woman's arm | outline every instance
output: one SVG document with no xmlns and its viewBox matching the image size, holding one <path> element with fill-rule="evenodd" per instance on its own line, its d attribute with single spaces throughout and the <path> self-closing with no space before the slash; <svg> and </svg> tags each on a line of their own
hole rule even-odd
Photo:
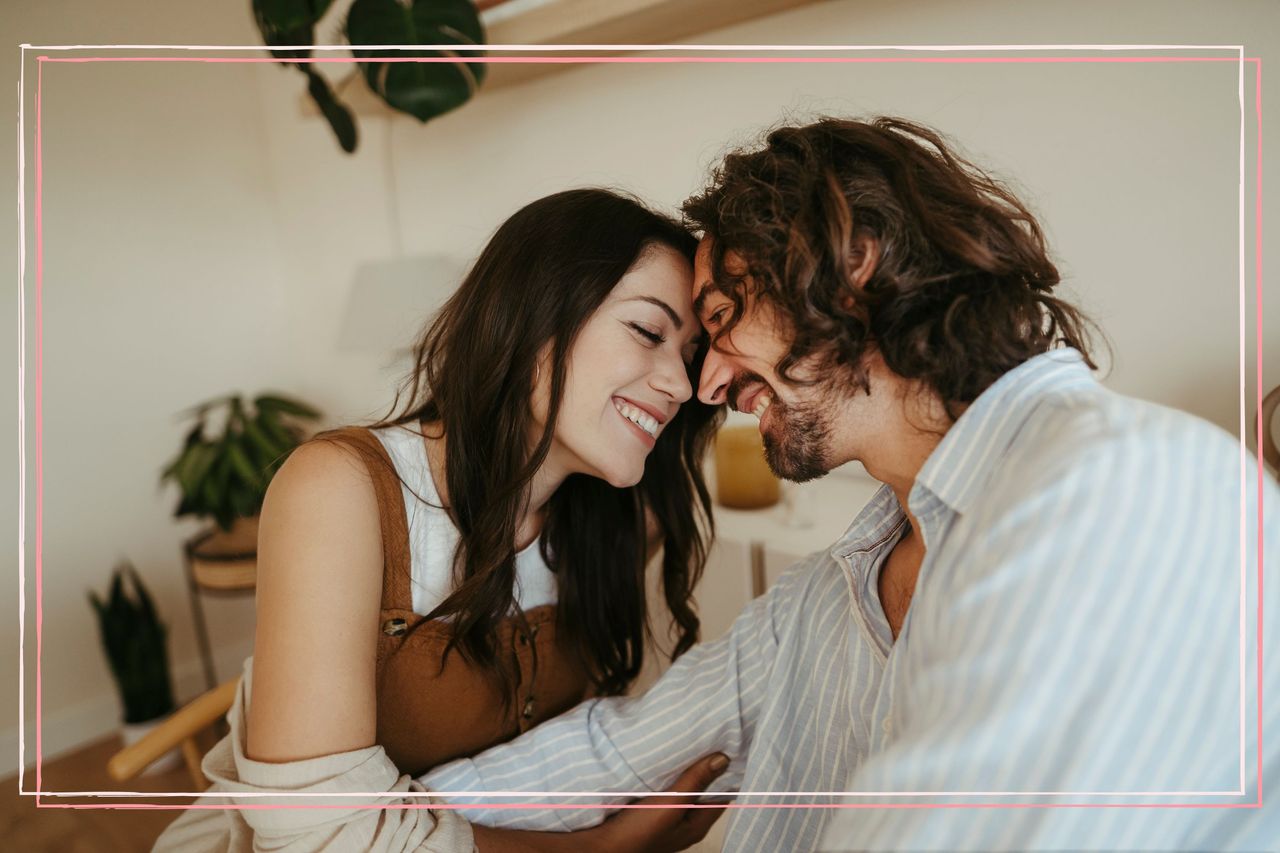
<svg viewBox="0 0 1280 853">
<path fill-rule="evenodd" d="M 287 762 L 366 747 L 374 744 L 376 728 L 375 679 L 376 636 L 381 594 L 382 548 L 378 509 L 372 484 L 359 459 L 339 445 L 324 441 L 308 443 L 297 449 L 273 479 L 264 502 L 259 535 L 257 617 L 251 706 L 247 715 L 247 757 L 265 762 Z"/>
</svg>

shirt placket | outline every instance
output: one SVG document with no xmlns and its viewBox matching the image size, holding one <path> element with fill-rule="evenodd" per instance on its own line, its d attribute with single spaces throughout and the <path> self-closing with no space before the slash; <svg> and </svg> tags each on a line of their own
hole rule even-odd
<svg viewBox="0 0 1280 853">
<path fill-rule="evenodd" d="M 517 687 L 517 722 L 521 734 L 533 727 L 538 708 L 537 683 L 538 669 L 537 637 L 541 625 L 528 625 L 527 631 L 524 627 L 516 627 L 512 637 L 513 649 L 519 672 L 519 679 Z"/>
</svg>

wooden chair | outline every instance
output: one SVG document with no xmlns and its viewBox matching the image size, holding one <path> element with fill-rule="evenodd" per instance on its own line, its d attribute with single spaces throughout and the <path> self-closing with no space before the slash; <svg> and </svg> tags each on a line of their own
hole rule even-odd
<svg viewBox="0 0 1280 853">
<path fill-rule="evenodd" d="M 117 752 L 109 761 L 107 767 L 109 775 L 117 782 L 127 781 L 142 773 L 151 763 L 175 748 L 180 748 L 195 791 L 205 791 L 209 784 L 201 770 L 202 753 L 195 738 L 224 718 L 233 703 L 240 680 L 238 677 L 223 683 L 201 695 L 175 712 L 167 719 L 137 742 Z"/>
<path fill-rule="evenodd" d="M 1280 449 L 1277 445 L 1274 435 L 1272 422 L 1280 405 L 1280 386 L 1276 386 L 1264 399 L 1260 407 L 1261 421 L 1261 436 L 1255 436 L 1261 443 L 1264 459 L 1280 476 Z M 1255 432 L 1257 425 L 1255 421 Z"/>
</svg>

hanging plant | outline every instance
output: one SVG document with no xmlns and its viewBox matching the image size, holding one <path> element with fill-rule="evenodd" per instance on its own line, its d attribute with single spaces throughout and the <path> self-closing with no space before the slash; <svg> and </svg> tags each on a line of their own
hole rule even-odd
<svg viewBox="0 0 1280 853">
<path fill-rule="evenodd" d="M 485 78 L 485 64 L 465 61 L 478 54 L 446 50 L 366 50 L 360 45 L 484 45 L 485 36 L 478 12 L 472 0 L 354 0 L 343 23 L 343 34 L 352 47 L 364 81 L 374 93 L 392 108 L 425 122 L 459 107 L 474 95 Z M 274 56 L 285 59 L 309 59 L 312 51 L 299 46 L 314 44 L 316 26 L 332 4 L 332 0 L 252 0 L 252 9 L 260 33 Z M 350 109 L 340 102 L 326 79 L 312 63 L 289 63 L 306 75 L 308 93 L 329 124 L 344 152 L 354 152 L 358 139 L 357 128 Z M 377 61 L 390 59 L 405 60 L 413 58 L 453 59 L 445 62 Z"/>
</svg>

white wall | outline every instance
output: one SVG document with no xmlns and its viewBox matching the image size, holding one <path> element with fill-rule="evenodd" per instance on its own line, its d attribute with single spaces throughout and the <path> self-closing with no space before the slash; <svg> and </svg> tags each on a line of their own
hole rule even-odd
<svg viewBox="0 0 1280 853">
<path fill-rule="evenodd" d="M 1072 292 L 1102 323 L 1116 347 L 1112 387 L 1194 412 L 1234 432 L 1238 423 L 1237 194 L 1239 109 L 1232 63 L 1073 65 L 694 65 L 585 67 L 491 94 L 425 127 L 409 119 L 362 119 L 359 154 L 343 156 L 319 120 L 299 115 L 300 75 L 268 66 L 139 63 L 45 66 L 43 120 L 45 161 L 43 702 L 46 754 L 112 729 L 115 703 L 84 596 L 123 554 L 137 562 L 172 625 L 172 652 L 187 691 L 199 685 L 177 547 L 193 527 L 168 518 L 174 495 L 156 493 L 155 476 L 181 436 L 172 414 L 200 399 L 235 389 L 277 388 L 314 401 L 336 422 L 367 417 L 390 399 L 389 352 L 352 353 L 336 347 L 356 265 L 397 251 L 472 257 L 502 217 L 538 195 L 585 183 L 624 186 L 670 209 L 703 184 L 708 168 L 730 146 L 751 141 L 764 126 L 817 114 L 897 113 L 932 124 L 957 139 L 977 160 L 1011 179 L 1041 216 Z M 841 2 L 824 3 L 697 39 L 725 43 L 1240 43 L 1275 67 L 1279 16 L 1271 3 Z M 246 4 L 166 3 L 164 17 L 139 0 L 114 4 L 108 18 L 96 3 L 66 1 L 8 7 L 0 24 L 6 43 L 256 43 Z M 253 632 L 250 603 L 211 602 L 210 623 L 226 675 Z M 33 661 L 34 469 L 28 468 L 28 662 Z M 16 523 L 0 545 L 9 600 L 17 601 Z M 4 395 L 0 444 L 16 446 L 16 387 Z M 0 305 L 4 349 L 17 351 L 18 303 Z M 16 740 L 17 702 L 0 706 L 0 731 Z M 29 462 L 33 457 L 34 374 L 27 384 Z M 388 149 L 394 154 L 396 193 L 390 201 L 384 188 Z M 19 636 L 14 608 L 0 616 L 12 648 Z M 0 683 L 16 684 L 16 655 L 0 662 Z M 17 269 L 17 241 L 3 242 L 0 264 Z M 1264 353 L 1269 385 L 1280 373 L 1274 345 Z M 17 518 L 17 496 L 11 488 L 0 499 L 7 518 Z M 1266 307 L 1267 327 L 1280 328 L 1280 307 L 1273 298 Z M 11 135 L 0 157 L 18 160 Z M 392 235 L 389 200 L 401 225 Z M 16 453 L 5 463 L 16 481 Z"/>
</svg>

